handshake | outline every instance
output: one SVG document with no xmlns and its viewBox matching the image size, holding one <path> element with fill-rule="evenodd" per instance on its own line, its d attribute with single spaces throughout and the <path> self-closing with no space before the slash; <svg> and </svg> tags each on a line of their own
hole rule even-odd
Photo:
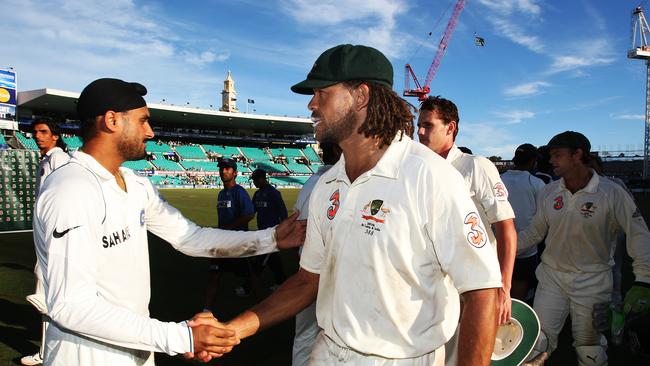
<svg viewBox="0 0 650 366">
<path fill-rule="evenodd" d="M 204 362 L 208 362 L 214 358 L 218 358 L 231 351 L 233 347 L 240 343 L 240 339 L 235 329 L 231 329 L 228 324 L 221 323 L 215 318 L 211 312 L 208 311 L 196 314 L 193 318 L 188 321 L 188 325 L 192 330 L 194 352 L 189 352 L 184 354 L 185 359 L 195 359 Z"/>
</svg>

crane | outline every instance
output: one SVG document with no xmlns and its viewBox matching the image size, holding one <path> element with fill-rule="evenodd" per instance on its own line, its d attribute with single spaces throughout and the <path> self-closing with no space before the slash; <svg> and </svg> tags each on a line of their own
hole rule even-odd
<svg viewBox="0 0 650 366">
<path fill-rule="evenodd" d="M 638 6 L 632 12 L 632 18 L 631 37 L 632 47 L 627 54 L 627 58 L 646 60 L 646 91 L 645 120 L 644 149 L 643 178 L 645 181 L 650 173 L 650 94 L 650 45 L 648 44 L 650 33 L 650 28 L 646 20 L 642 7 Z"/>
<path fill-rule="evenodd" d="M 426 79 L 423 85 L 420 84 L 410 64 L 406 64 L 405 69 L 405 79 L 403 95 L 409 97 L 415 96 L 421 101 L 426 99 L 430 91 L 430 84 L 434 77 L 440 65 L 440 63 L 445 52 L 452 34 L 458 22 L 459 16 L 465 5 L 465 0 L 458 0 L 455 5 L 452 15 L 448 23 L 442 38 L 439 44 L 436 54 L 427 74 Z M 415 85 L 415 89 L 410 89 L 410 84 L 411 78 Z"/>
</svg>

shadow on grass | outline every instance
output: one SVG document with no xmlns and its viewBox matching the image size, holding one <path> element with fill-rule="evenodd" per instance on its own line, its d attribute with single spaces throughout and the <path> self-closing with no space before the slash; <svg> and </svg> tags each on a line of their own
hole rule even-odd
<svg viewBox="0 0 650 366">
<path fill-rule="evenodd" d="M 19 304 L 0 298 L 0 322 L 4 324 L 0 328 L 0 342 L 5 346 L 14 350 L 21 355 L 26 355 L 34 353 L 38 351 L 38 347 L 35 343 L 40 342 L 41 326 L 41 316 L 32 306 L 25 304 Z M 19 357 L 13 360 L 15 364 L 20 364 Z"/>
</svg>

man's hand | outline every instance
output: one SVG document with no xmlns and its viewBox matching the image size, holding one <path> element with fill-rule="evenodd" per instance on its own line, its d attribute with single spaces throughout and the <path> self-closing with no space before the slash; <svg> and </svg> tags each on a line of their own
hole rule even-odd
<svg viewBox="0 0 650 366">
<path fill-rule="evenodd" d="M 195 358 L 204 362 L 207 362 L 215 358 L 218 358 L 231 351 L 234 346 L 240 343 L 235 331 L 231 329 L 227 329 L 226 325 L 222 324 L 215 318 L 211 312 L 204 312 L 195 315 L 188 323 L 192 330 L 194 345 L 194 353 L 187 352 L 184 356 L 189 359 Z"/>
<path fill-rule="evenodd" d="M 296 211 L 290 216 L 281 222 L 275 229 L 276 244 L 279 249 L 286 249 L 300 246 L 304 243 L 306 232 L 306 220 L 297 220 L 300 211 Z"/>
<path fill-rule="evenodd" d="M 498 324 L 502 325 L 506 323 L 510 320 L 511 316 L 511 312 L 512 302 L 509 292 L 502 287 L 498 292 L 497 302 L 498 314 Z"/>
<path fill-rule="evenodd" d="M 522 366 L 539 366 L 544 365 L 545 362 L 548 358 L 548 354 L 547 352 L 543 352 L 531 360 L 522 364 Z"/>
</svg>

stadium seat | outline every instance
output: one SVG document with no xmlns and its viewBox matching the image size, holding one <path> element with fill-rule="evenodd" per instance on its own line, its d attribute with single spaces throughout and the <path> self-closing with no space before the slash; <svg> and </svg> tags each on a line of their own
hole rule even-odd
<svg viewBox="0 0 650 366">
<path fill-rule="evenodd" d="M 242 154 L 237 147 L 231 146 L 219 145 L 215 145 L 203 144 L 202 146 L 206 152 L 210 152 L 215 153 L 222 156 L 230 157 L 234 156 L 238 156 Z"/>
<path fill-rule="evenodd" d="M 135 161 L 126 161 L 121 165 L 123 166 L 137 171 L 152 170 L 154 167 L 146 160 L 139 160 Z"/>
<path fill-rule="evenodd" d="M 32 150 L 38 151 L 40 150 L 37 145 L 34 139 L 26 137 L 22 132 L 16 130 L 15 135 L 25 148 Z"/>
<path fill-rule="evenodd" d="M 66 144 L 67 146 L 69 151 L 75 150 L 79 149 L 82 145 L 82 141 L 80 137 L 78 136 L 70 136 L 72 137 L 63 136 L 63 140 Z"/>
<path fill-rule="evenodd" d="M 310 162 L 316 162 L 320 163 L 322 162 L 319 156 L 310 145 L 308 147 L 304 149 L 304 154 L 306 155 Z"/>
<path fill-rule="evenodd" d="M 146 151 L 149 152 L 154 153 L 158 153 L 173 152 L 172 148 L 166 143 L 159 141 L 160 142 L 148 141 L 146 143 Z"/>
<path fill-rule="evenodd" d="M 260 162 L 265 161 L 270 161 L 271 157 L 261 148 L 251 147 L 240 147 L 240 149 L 245 156 L 249 159 L 251 160 Z"/>
<path fill-rule="evenodd" d="M 207 160 L 207 157 L 204 152 L 200 146 L 181 145 L 177 145 L 175 148 L 177 155 L 183 159 L 194 159 Z"/>
</svg>

